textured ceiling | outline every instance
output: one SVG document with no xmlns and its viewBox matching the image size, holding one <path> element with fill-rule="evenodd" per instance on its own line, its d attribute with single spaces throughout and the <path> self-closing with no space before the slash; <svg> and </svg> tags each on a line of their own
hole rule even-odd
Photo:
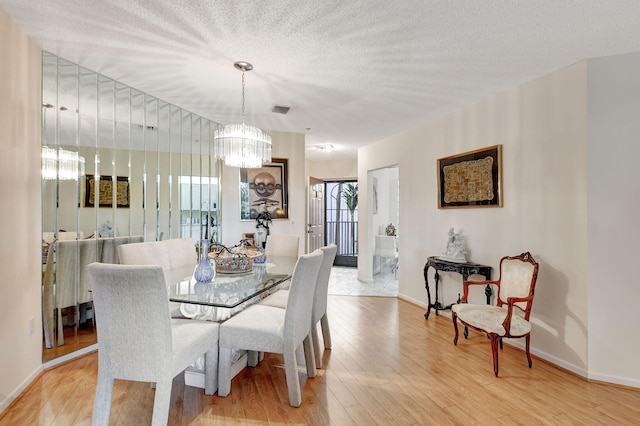
<svg viewBox="0 0 640 426">
<path fill-rule="evenodd" d="M 586 58 L 640 51 L 640 0 L 567 0 L 295 0 L 0 0 L 0 6 L 41 48 L 169 102 L 223 124 L 240 121 L 241 73 L 232 66 L 239 59 L 253 63 L 255 70 L 246 74 L 246 121 L 264 129 L 306 133 L 307 158 L 315 159 L 356 157 L 356 149 L 407 129 L 427 120 Z M 275 104 L 292 108 L 287 115 L 275 114 L 270 111 Z M 337 148 L 330 154 L 312 148 L 321 144 L 332 144 Z"/>
</svg>

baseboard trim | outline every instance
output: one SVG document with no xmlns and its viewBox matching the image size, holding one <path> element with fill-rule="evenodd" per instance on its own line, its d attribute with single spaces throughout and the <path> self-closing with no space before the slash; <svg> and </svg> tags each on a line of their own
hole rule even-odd
<svg viewBox="0 0 640 426">
<path fill-rule="evenodd" d="M 2 415 L 4 411 L 8 408 L 20 397 L 22 393 L 30 387 L 30 386 L 44 370 L 44 368 L 42 365 L 37 368 L 16 388 L 0 402 L 0 420 L 2 419 Z"/>
<path fill-rule="evenodd" d="M 427 304 L 423 301 L 416 299 L 413 298 L 401 293 L 398 293 L 398 298 L 408 302 L 417 306 L 423 307 L 425 309 L 427 308 Z"/>
<path fill-rule="evenodd" d="M 65 355 L 51 360 L 43 364 L 43 369 L 48 369 L 70 361 L 87 354 L 98 350 L 98 344 L 97 343 L 75 351 Z"/>
</svg>

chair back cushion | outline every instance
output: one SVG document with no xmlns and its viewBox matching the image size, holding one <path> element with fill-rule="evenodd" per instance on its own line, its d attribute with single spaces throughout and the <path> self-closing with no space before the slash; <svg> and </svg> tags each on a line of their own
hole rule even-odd
<svg viewBox="0 0 640 426">
<path fill-rule="evenodd" d="M 323 257 L 323 253 L 319 248 L 312 253 L 301 256 L 297 262 L 292 275 L 286 312 L 285 311 L 284 329 L 283 333 L 285 346 L 288 344 L 297 344 L 303 340 L 310 332 L 312 310 L 316 284 Z"/>
<path fill-rule="evenodd" d="M 526 297 L 533 293 L 537 274 L 538 263 L 529 261 L 530 256 L 525 259 L 521 257 L 506 257 L 501 260 L 500 267 L 500 283 L 499 298 L 504 304 L 509 297 Z M 523 310 L 530 310 L 530 303 L 528 307 L 526 302 L 519 302 L 515 304 Z"/>
<path fill-rule="evenodd" d="M 325 315 L 327 308 L 327 299 L 328 287 L 331 271 L 337 252 L 337 244 L 331 244 L 321 248 L 323 254 L 323 258 L 318 275 L 315 292 L 312 319 L 312 324 L 316 324 Z"/>
<path fill-rule="evenodd" d="M 119 378 L 132 380 L 153 381 L 156 376 L 171 369 L 172 357 L 172 338 L 168 296 L 162 268 L 156 265 L 148 266 L 93 263 L 86 268 L 92 283 L 95 311 L 99 335 L 99 362 L 114 373 Z"/>
<path fill-rule="evenodd" d="M 266 243 L 265 252 L 266 256 L 279 256 L 298 257 L 299 253 L 299 236 L 270 235 L 267 239 Z"/>
<path fill-rule="evenodd" d="M 170 263 L 168 253 L 164 247 L 160 242 L 152 241 L 147 242 L 133 243 L 118 246 L 118 256 L 121 264 L 132 265 L 160 265 L 164 269 L 168 270 L 170 267 Z"/>
<path fill-rule="evenodd" d="M 194 268 L 197 263 L 197 255 L 193 240 L 190 238 L 176 238 L 162 241 L 158 243 L 163 245 L 169 256 L 170 269 L 174 270 L 186 268 Z"/>
</svg>

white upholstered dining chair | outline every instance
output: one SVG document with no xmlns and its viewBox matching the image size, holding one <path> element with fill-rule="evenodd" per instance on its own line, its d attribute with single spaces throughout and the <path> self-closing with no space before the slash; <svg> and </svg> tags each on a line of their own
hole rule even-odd
<svg viewBox="0 0 640 426">
<path fill-rule="evenodd" d="M 190 238 L 177 238 L 160 241 L 155 241 L 141 242 L 121 245 L 117 247 L 119 260 L 121 264 L 133 265 L 161 265 L 166 281 L 169 285 L 178 282 L 188 275 L 192 274 L 196 264 L 196 254 L 193 242 Z M 170 302 L 171 317 L 180 318 L 184 317 L 181 312 L 179 303 Z"/>
<path fill-rule="evenodd" d="M 285 374 L 289 396 L 290 406 L 299 407 L 302 401 L 296 354 L 304 349 L 304 357 L 308 377 L 315 377 L 315 366 L 311 336 L 311 317 L 316 281 L 323 257 L 322 251 L 318 249 L 312 253 L 301 256 L 297 261 L 293 274 L 287 309 L 256 304 L 249 307 L 220 325 L 219 352 L 218 396 L 226 397 L 231 391 L 231 377 L 232 355 L 234 350 L 241 349 L 257 352 L 269 352 L 283 354 Z"/>
<path fill-rule="evenodd" d="M 265 248 L 265 252 L 267 259 L 271 256 L 279 256 L 298 257 L 299 253 L 299 236 L 275 235 L 270 235 L 267 239 Z"/>
<path fill-rule="evenodd" d="M 198 358 L 205 354 L 205 393 L 215 394 L 217 379 L 218 338 L 219 325 L 213 322 L 170 318 L 169 304 L 163 271 L 160 266 L 147 266 L 92 263 L 87 268 L 92 283 L 99 335 L 98 348 L 98 378 L 94 403 L 92 425 L 107 425 L 109 421 L 114 379 L 152 382 L 156 384 L 152 421 L 153 425 L 167 425 L 173 377 L 182 372 Z"/>
<path fill-rule="evenodd" d="M 322 355 L 317 328 L 318 322 L 320 322 L 324 346 L 325 349 L 330 349 L 332 345 L 327 312 L 327 298 L 329 282 L 331 271 L 337 252 L 337 247 L 334 243 L 320 249 L 323 253 L 323 260 L 318 275 L 315 292 L 312 312 L 311 331 L 315 357 L 316 367 L 321 369 L 322 363 Z M 276 307 L 284 309 L 288 306 L 289 289 L 282 289 L 263 299 L 260 304 Z"/>
</svg>

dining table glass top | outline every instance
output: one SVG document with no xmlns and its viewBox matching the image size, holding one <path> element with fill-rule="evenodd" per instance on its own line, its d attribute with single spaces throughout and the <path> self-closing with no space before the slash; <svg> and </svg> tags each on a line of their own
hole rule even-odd
<svg viewBox="0 0 640 426">
<path fill-rule="evenodd" d="M 254 264 L 251 272 L 237 274 L 226 274 L 218 272 L 212 282 L 204 283 L 195 281 L 192 274 L 195 267 L 171 272 L 171 276 L 168 280 L 169 301 L 191 304 L 227 308 L 233 308 L 273 290 L 291 277 L 297 258 L 289 257 L 280 257 L 270 256 L 264 264 Z"/>
</svg>

